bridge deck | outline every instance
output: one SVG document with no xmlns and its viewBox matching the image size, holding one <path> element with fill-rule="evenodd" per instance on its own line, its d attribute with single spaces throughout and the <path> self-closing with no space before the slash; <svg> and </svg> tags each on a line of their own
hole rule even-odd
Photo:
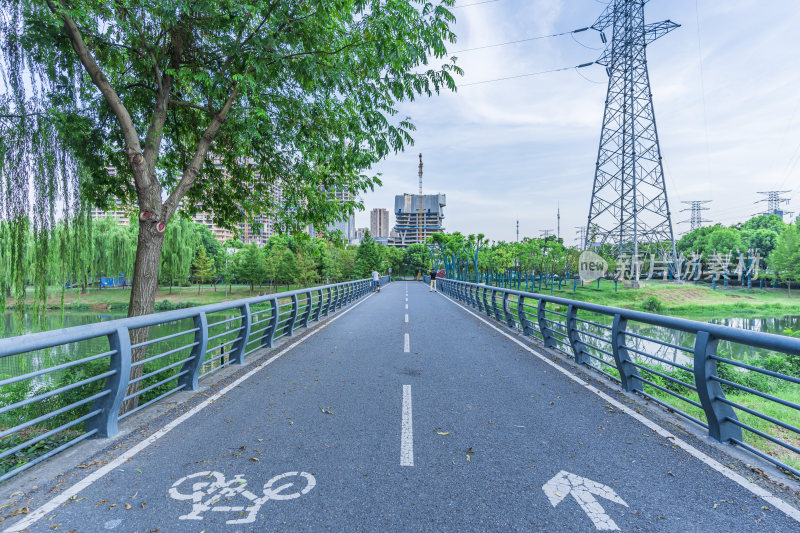
<svg viewBox="0 0 800 533">
<path fill-rule="evenodd" d="M 658 531 L 797 531 L 800 513 L 783 503 L 786 512 L 705 463 L 620 408 L 618 394 L 609 389 L 605 398 L 534 354 L 526 341 L 516 341 L 419 283 L 392 283 L 319 329 L 287 352 L 185 419 L 173 420 L 156 440 L 152 435 L 159 428 L 148 425 L 87 462 L 99 465 L 72 471 L 25 494 L 30 531 L 43 531 L 135 531 L 398 530 L 499 530 L 592 531 L 599 529 Z M 36 512 L 59 494 L 74 495 L 64 503 L 58 500 Z M 691 445 L 715 453 L 699 439 Z M 678 445 L 693 437 L 679 433 Z M 12 527 L 17 517 L 4 520 L 3 525 Z"/>
</svg>

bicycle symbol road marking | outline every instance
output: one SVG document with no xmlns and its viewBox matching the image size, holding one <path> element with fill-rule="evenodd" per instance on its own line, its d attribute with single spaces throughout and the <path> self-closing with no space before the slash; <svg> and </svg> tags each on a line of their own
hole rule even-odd
<svg viewBox="0 0 800 533">
<path fill-rule="evenodd" d="M 295 499 L 310 492 L 317 485 L 314 476 L 306 472 L 287 472 L 273 477 L 263 487 L 263 496 L 259 497 L 247 489 L 247 483 L 242 474 L 238 474 L 228 481 L 221 472 L 211 471 L 202 471 L 184 477 L 175 482 L 169 490 L 169 497 L 181 501 L 191 501 L 192 509 L 190 513 L 180 516 L 179 520 L 203 520 L 203 512 L 247 512 L 246 517 L 228 520 L 226 524 L 241 524 L 254 522 L 257 514 L 263 505 L 270 500 L 282 501 Z M 232 502 L 239 496 L 247 500 L 244 505 L 224 505 L 228 502 Z M 179 492 L 179 487 L 189 481 L 185 488 L 190 487 L 191 494 Z M 295 485 L 303 487 L 298 490 L 287 491 Z"/>
</svg>

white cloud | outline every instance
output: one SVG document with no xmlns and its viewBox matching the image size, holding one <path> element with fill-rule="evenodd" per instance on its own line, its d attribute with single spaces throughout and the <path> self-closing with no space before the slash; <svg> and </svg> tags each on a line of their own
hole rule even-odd
<svg viewBox="0 0 800 533">
<path fill-rule="evenodd" d="M 756 191 L 794 187 L 800 167 L 792 158 L 800 142 L 800 72 L 796 67 L 796 28 L 800 22 L 800 5 L 794 0 L 772 0 L 767 10 L 756 0 L 701 3 L 699 42 L 695 0 L 655 0 L 647 4 L 647 21 L 672 19 L 683 26 L 648 48 L 648 60 L 673 221 L 681 220 L 681 200 L 713 199 L 708 217 L 729 224 L 758 211 Z M 607 81 L 601 66 L 582 69 L 580 73 L 598 83 L 590 83 L 570 71 L 460 88 L 458 92 L 402 106 L 401 115 L 411 115 L 418 127 L 416 145 L 378 165 L 384 176 L 384 187 L 365 196 L 367 212 L 357 215 L 358 226 L 368 225 L 368 210 L 374 207 L 392 208 L 394 195 L 417 190 L 417 153 L 423 152 L 425 191 L 447 193 L 446 226 L 449 231 L 482 232 L 495 239 L 513 240 L 515 220 L 519 217 L 522 235 L 538 235 L 539 229 L 555 229 L 556 204 L 561 203 L 562 236 L 571 237 L 574 226 L 586 223 Z M 457 10 L 459 40 L 453 50 L 575 29 L 591 24 L 604 7 L 595 0 L 506 0 Z M 585 48 L 568 37 L 558 37 L 456 55 L 466 72 L 463 83 L 575 65 L 595 59 L 601 52 Z M 598 34 L 590 30 L 576 36 L 585 45 L 599 47 Z"/>
</svg>

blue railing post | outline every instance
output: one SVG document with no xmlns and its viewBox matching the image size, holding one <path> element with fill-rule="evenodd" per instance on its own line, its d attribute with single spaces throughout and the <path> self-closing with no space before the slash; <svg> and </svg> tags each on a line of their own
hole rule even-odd
<svg viewBox="0 0 800 533">
<path fill-rule="evenodd" d="M 322 308 L 323 304 L 323 293 L 322 289 L 317 289 L 318 300 L 317 305 L 314 311 L 312 318 L 313 321 L 319 321 Z"/>
<path fill-rule="evenodd" d="M 305 294 L 306 298 L 305 300 L 306 308 L 300 321 L 299 326 L 308 328 L 308 323 L 311 315 L 312 307 L 312 294 L 310 289 Z"/>
<path fill-rule="evenodd" d="M 509 294 L 506 292 L 504 292 L 502 301 L 506 324 L 511 328 L 515 328 L 516 325 L 512 314 L 510 308 Z"/>
<path fill-rule="evenodd" d="M 540 299 L 537 308 L 537 320 L 539 328 L 544 344 L 545 348 L 556 348 L 557 346 L 556 339 L 551 328 L 549 326 L 546 320 L 546 316 L 545 312 L 546 304 L 544 300 Z"/>
<path fill-rule="evenodd" d="M 721 442 L 728 442 L 732 440 L 742 441 L 742 429 L 733 422 L 738 422 L 738 418 L 733 408 L 720 400 L 724 400 L 725 396 L 720 383 L 714 379 L 717 377 L 717 363 L 711 356 L 716 355 L 718 340 L 713 338 L 706 331 L 699 331 L 696 337 L 695 344 L 693 369 L 696 388 L 707 419 L 709 436 Z"/>
<path fill-rule="evenodd" d="M 114 370 L 114 374 L 106 378 L 104 388 L 110 393 L 94 401 L 92 410 L 103 409 L 98 415 L 86 421 L 86 431 L 97 429 L 97 433 L 92 437 L 99 438 L 112 437 L 118 433 L 118 422 L 119 412 L 125 396 L 130 378 L 131 364 L 131 349 L 129 329 L 123 326 L 115 330 L 112 334 L 108 335 L 109 346 L 115 353 L 110 356 L 109 365 L 109 370 Z"/>
<path fill-rule="evenodd" d="M 249 338 L 252 321 L 252 316 L 249 303 L 245 303 L 240 309 L 242 318 L 241 322 L 240 339 L 235 343 L 232 351 L 229 357 L 232 363 L 241 365 L 244 364 L 244 355 Z"/>
<path fill-rule="evenodd" d="M 489 303 L 487 298 L 487 294 L 490 289 L 486 286 L 484 286 L 482 290 L 483 293 L 482 296 L 483 301 L 484 305 L 484 311 L 490 318 L 492 315 L 492 311 L 490 308 Z"/>
<path fill-rule="evenodd" d="M 192 349 L 189 360 L 184 363 L 181 370 L 188 371 L 179 378 L 178 384 L 184 386 L 184 390 L 197 390 L 200 371 L 204 360 L 207 349 L 208 337 L 208 322 L 206 312 L 201 312 L 193 318 L 194 326 L 197 330 L 194 336 L 194 342 L 197 343 Z"/>
<path fill-rule="evenodd" d="M 291 295 L 291 305 L 292 303 L 291 315 L 286 324 L 283 332 L 285 336 L 292 336 L 298 313 L 298 299 L 296 294 Z"/>
<path fill-rule="evenodd" d="M 262 346 L 267 346 L 271 349 L 274 345 L 274 340 L 276 335 L 280 312 L 278 304 L 277 296 L 270 299 L 271 307 L 271 318 L 269 326 L 265 330 L 262 339 Z"/>
<path fill-rule="evenodd" d="M 327 317 L 329 313 L 332 301 L 332 296 L 333 292 L 331 286 L 326 289 L 327 294 L 327 298 L 325 298 L 325 303 L 324 307 L 322 311 L 322 316 Z"/>
<path fill-rule="evenodd" d="M 627 323 L 627 319 L 622 318 L 620 314 L 615 314 L 612 327 L 611 345 L 616 367 L 620 375 L 621 387 L 625 392 L 642 391 L 642 383 L 639 377 L 638 369 L 632 363 L 628 351 L 626 347 L 625 338 Z"/>
<path fill-rule="evenodd" d="M 590 359 L 585 345 L 580 339 L 579 332 L 577 326 L 577 312 L 578 310 L 574 305 L 570 304 L 568 307 L 566 322 L 568 337 L 577 364 L 589 364 Z"/>
<path fill-rule="evenodd" d="M 342 286 L 338 285 L 334 287 L 334 289 L 335 293 L 333 301 L 333 305 L 332 310 L 334 311 L 338 310 L 341 306 L 341 287 Z"/>
<path fill-rule="evenodd" d="M 530 335 L 533 333 L 533 329 L 524 309 L 525 296 L 520 295 L 518 301 L 518 306 L 517 313 L 520 324 L 524 335 Z"/>
<path fill-rule="evenodd" d="M 499 321 L 503 321 L 500 314 L 500 310 L 497 304 L 496 297 L 497 291 L 494 289 L 492 289 L 492 308 L 494 317 Z"/>
</svg>

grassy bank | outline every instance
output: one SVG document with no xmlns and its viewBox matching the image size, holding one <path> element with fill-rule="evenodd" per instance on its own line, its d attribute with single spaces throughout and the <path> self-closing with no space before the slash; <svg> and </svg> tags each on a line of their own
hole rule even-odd
<svg viewBox="0 0 800 533">
<path fill-rule="evenodd" d="M 219 285 L 215 287 L 208 285 L 199 286 L 195 285 L 188 287 L 160 287 L 156 299 L 156 310 L 162 310 L 203 305 L 298 289 L 301 285 L 257 286 L 251 293 L 249 285 Z M 113 288 L 91 289 L 84 295 L 78 288 L 66 290 L 64 296 L 64 308 L 68 310 L 116 311 L 127 312 L 131 292 L 130 288 Z M 52 309 L 61 309 L 61 292 L 55 288 L 48 291 L 47 308 Z M 29 288 L 26 295 L 26 307 L 33 307 L 33 291 Z M 15 302 L 13 298 L 6 304 L 9 309 L 14 308 Z"/>
<path fill-rule="evenodd" d="M 574 291 L 572 281 L 564 282 L 560 291 L 557 282 L 552 292 L 554 296 L 612 306 L 696 319 L 702 318 L 745 317 L 776 317 L 790 315 L 800 315 L 800 291 L 794 298 L 788 298 L 785 289 L 750 289 L 730 286 L 726 288 L 719 285 L 715 291 L 709 285 L 691 283 L 677 284 L 673 282 L 653 281 L 643 281 L 638 289 L 626 287 L 620 282 L 615 292 L 614 281 L 601 280 L 599 289 L 596 282 L 579 286 Z M 538 291 L 544 294 L 551 294 L 550 287 Z M 524 283 L 520 289 L 524 290 Z"/>
</svg>

